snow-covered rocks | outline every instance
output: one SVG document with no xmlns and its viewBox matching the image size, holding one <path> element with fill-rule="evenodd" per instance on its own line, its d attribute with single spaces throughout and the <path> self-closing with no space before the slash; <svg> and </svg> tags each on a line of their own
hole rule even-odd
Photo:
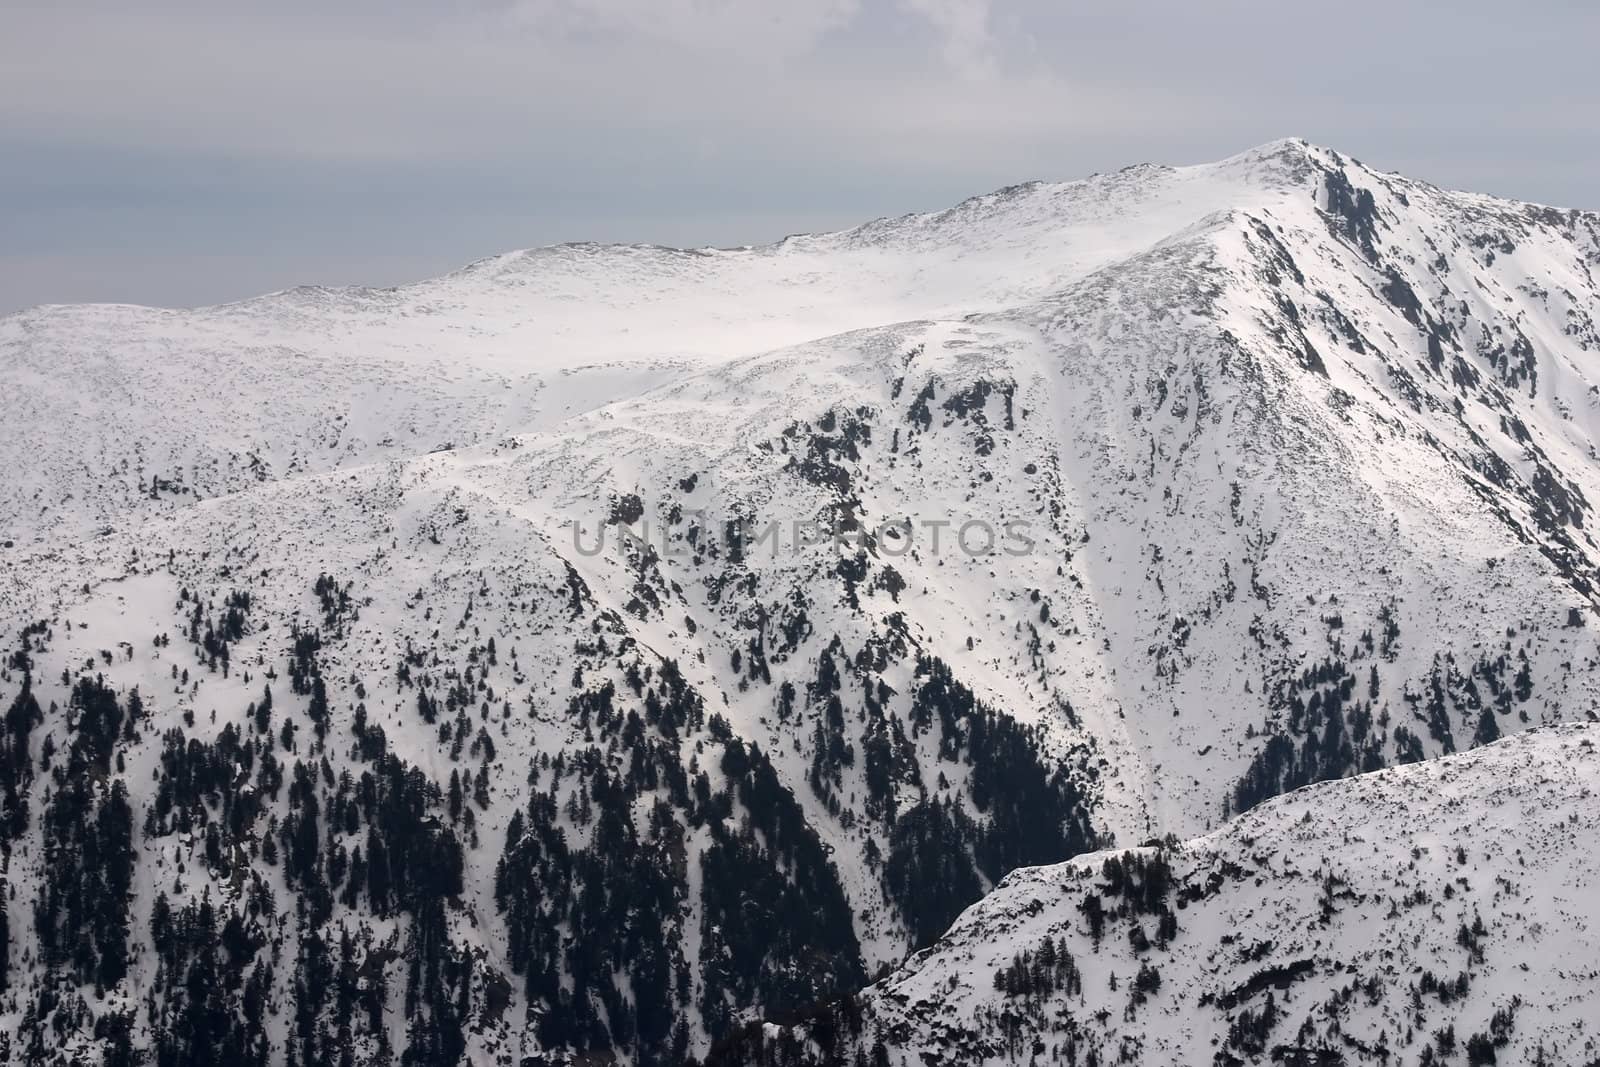
<svg viewBox="0 0 1600 1067">
<path fill-rule="evenodd" d="M 1600 1018 L 1592 996 L 1600 977 L 1600 755 L 1600 726 L 1538 729 L 1466 754 L 1318 785 L 1267 802 L 1211 834 L 1193 840 L 1085 855 L 1060 865 L 1018 870 L 956 922 L 943 938 L 820 1024 L 764 1038 L 774 1053 L 788 1045 L 797 1062 L 841 1062 L 855 1049 L 893 1064 L 1134 1063 L 1153 1065 L 1276 1063 L 1590 1063 L 1600 1054 Z M 753 1035 L 733 1058 L 755 1055 Z"/>
</svg>

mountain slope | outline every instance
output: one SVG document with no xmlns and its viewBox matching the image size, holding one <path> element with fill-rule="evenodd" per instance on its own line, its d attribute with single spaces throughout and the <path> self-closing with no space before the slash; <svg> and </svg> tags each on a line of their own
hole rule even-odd
<svg viewBox="0 0 1600 1067">
<path fill-rule="evenodd" d="M 755 1041 L 765 1041 L 770 1062 L 839 1062 L 847 1047 L 825 1055 L 818 1041 L 846 1035 L 877 1063 L 1137 1062 L 1142 1064 L 1345 1063 L 1591 1063 L 1600 1061 L 1599 1019 L 1588 994 L 1600 974 L 1600 902 L 1590 890 L 1599 843 L 1591 814 L 1600 780 L 1600 728 L 1585 725 L 1530 732 L 1468 754 L 1313 787 L 1273 800 L 1202 839 L 1079 857 L 1060 866 L 1019 870 L 960 918 L 942 939 L 870 989 L 830 1028 L 748 1034 L 738 1054 L 755 1063 Z"/>
<path fill-rule="evenodd" d="M 1306 783 L 1446 754 L 1594 708 L 1594 423 L 1597 218 L 1438 190 L 1291 140 L 1200 168 L 1139 167 L 1073 184 L 1017 186 L 941 212 L 731 252 L 578 246 L 514 254 L 397 291 L 295 291 L 214 309 L 42 308 L 0 321 L 0 373 L 9 394 L 3 579 L 6 877 L 11 903 L 6 1029 L 24 1043 L 230 1055 L 252 1061 L 500 1059 L 595 1052 L 650 1064 L 701 1054 L 742 1022 L 846 994 L 932 939 L 1011 870 L 1171 833 L 1187 838 Z M 107 872 L 127 824 L 135 860 Z"/>
</svg>

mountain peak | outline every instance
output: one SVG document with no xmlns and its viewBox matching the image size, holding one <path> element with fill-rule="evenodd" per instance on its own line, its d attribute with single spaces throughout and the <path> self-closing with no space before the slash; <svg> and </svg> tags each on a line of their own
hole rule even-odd
<svg viewBox="0 0 1600 1067">
<path fill-rule="evenodd" d="M 1315 144 L 1304 138 L 1296 136 L 1288 136 L 1274 139 L 1260 144 L 1231 158 L 1253 157 L 1258 158 L 1277 158 L 1286 155 L 1329 155 L 1333 150 Z"/>
<path fill-rule="evenodd" d="M 190 313 L 63 307 L 0 321 L 1 469 L 0 509 L 0 846 L 11 925 L 0 908 L 0 1051 L 56 1047 L 86 1062 L 390 1063 L 681 1064 L 728 1046 L 750 1023 L 847 1005 L 880 967 L 905 968 L 868 997 L 891 1063 L 1104 1062 L 1424 1062 L 1559 1039 L 1567 1063 L 1593 1038 L 1576 1030 L 1593 965 L 1593 930 L 1571 929 L 1571 958 L 1546 966 L 1593 873 L 1593 841 L 1566 829 L 1593 792 L 1592 728 L 1493 743 L 1600 704 L 1593 620 L 1600 605 L 1600 341 L 1595 219 L 1431 190 L 1290 139 L 1206 166 L 1136 168 L 1068 183 L 1018 185 L 947 208 L 756 248 L 704 251 L 570 244 L 394 290 L 304 290 Z"/>
</svg>

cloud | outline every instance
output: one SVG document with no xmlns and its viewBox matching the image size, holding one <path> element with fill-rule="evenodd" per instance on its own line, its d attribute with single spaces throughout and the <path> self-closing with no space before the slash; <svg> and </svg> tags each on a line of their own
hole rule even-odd
<svg viewBox="0 0 1600 1067">
<path fill-rule="evenodd" d="M 816 132 L 868 147 L 894 129 L 883 103 L 915 107 L 915 125 L 971 110 L 974 101 L 960 80 L 993 68 L 985 6 L 956 0 L 881 0 L 869 10 L 850 0 L 517 0 L 507 4 L 369 9 L 194 4 L 165 0 L 135 6 L 81 0 L 76 4 L 26 6 L 0 37 L 0 134 L 64 137 L 143 148 L 192 146 L 246 157 L 410 160 L 515 156 L 536 136 L 548 147 L 629 138 L 690 137 L 727 143 Z M 914 19 L 927 33 L 874 41 L 887 15 Z M 888 120 L 891 129 L 862 129 L 871 115 Z"/>
<path fill-rule="evenodd" d="M 616 43 L 619 39 L 640 38 L 696 53 L 744 54 L 757 63 L 782 62 L 808 54 L 832 35 L 849 30 L 871 7 L 890 9 L 925 23 L 937 43 L 939 55 L 952 71 L 969 75 L 993 70 L 993 43 L 989 31 L 989 0 L 753 0 L 514 0 L 510 11 L 518 24 L 548 40 L 553 36 L 569 44 Z"/>
<path fill-rule="evenodd" d="M 903 9 L 924 19 L 936 30 L 942 40 L 944 57 L 953 69 L 970 77 L 992 75 L 996 70 L 995 42 L 991 36 L 990 23 L 991 12 L 988 0 L 898 0 Z"/>
<path fill-rule="evenodd" d="M 515 22 L 549 41 L 553 36 L 571 44 L 603 44 L 632 36 L 698 53 L 745 53 L 768 62 L 809 52 L 825 35 L 848 25 L 859 12 L 858 0 L 793 0 L 779 4 L 768 0 L 517 0 L 510 10 Z"/>
</svg>

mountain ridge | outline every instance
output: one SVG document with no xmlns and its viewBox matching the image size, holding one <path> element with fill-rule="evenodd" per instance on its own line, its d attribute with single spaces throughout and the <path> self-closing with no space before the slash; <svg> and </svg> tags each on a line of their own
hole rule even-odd
<svg viewBox="0 0 1600 1067">
<path fill-rule="evenodd" d="M 1600 492 L 1595 218 L 1441 192 L 1290 142 L 1207 167 L 1138 170 L 999 197 L 739 259 L 737 272 L 660 275 L 650 252 L 548 256 L 572 270 L 387 297 L 365 311 L 319 295 L 212 314 L 155 313 L 149 329 L 102 310 L 0 320 L 0 380 L 9 395 L 1 600 L 5 889 L 15 896 L 0 1019 L 20 1044 L 63 1033 L 70 1048 L 313 1063 L 347 1048 L 354 1060 L 682 1063 L 748 1023 L 842 997 L 935 939 L 1010 872 L 1167 834 L 1192 839 L 1303 785 L 1436 757 L 1593 712 L 1600 679 L 1591 503 Z M 967 545 L 1021 530 L 1026 552 Z M 339 987 L 348 1018 L 301 990 Z M 95 866 L 114 839 L 128 869 Z"/>
<path fill-rule="evenodd" d="M 804 1028 L 751 1030 L 721 1052 L 725 1062 L 847 1062 L 852 1044 L 879 1063 L 1008 1063 L 1030 1056 L 1067 1064 L 1132 1056 L 1142 1063 L 1345 1062 L 1445 1062 L 1462 1050 L 1471 1062 L 1589 1063 L 1599 1054 L 1592 1015 L 1576 997 L 1562 998 L 1566 983 L 1593 980 L 1600 918 L 1583 891 L 1595 844 L 1581 812 L 1600 784 L 1600 729 L 1591 724 L 1535 729 L 1469 753 L 1296 789 L 1202 838 L 1085 855 L 1056 867 L 1017 870 L 958 919 L 942 939 L 863 993 L 855 1010 L 828 1009 Z M 1373 925 L 1386 931 L 1381 943 L 1364 934 Z"/>
</svg>

